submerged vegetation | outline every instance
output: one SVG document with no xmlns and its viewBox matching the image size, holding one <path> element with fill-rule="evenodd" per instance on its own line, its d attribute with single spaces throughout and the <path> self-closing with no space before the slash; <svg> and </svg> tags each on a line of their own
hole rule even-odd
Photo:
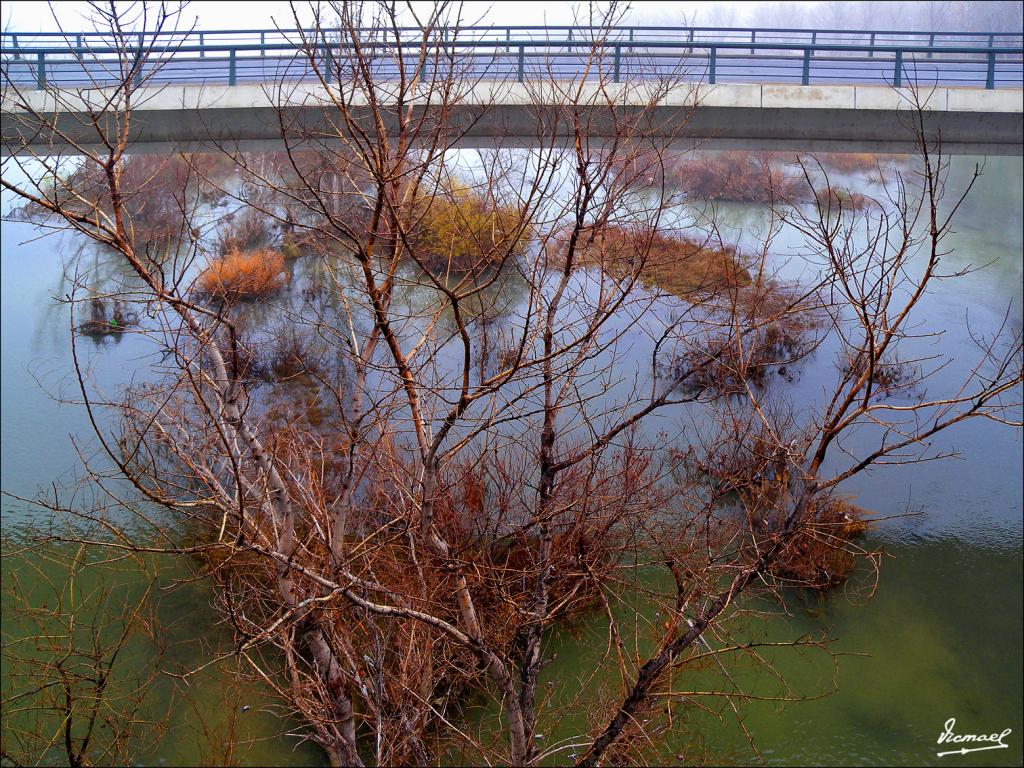
<svg viewBox="0 0 1024 768">
<path fill-rule="evenodd" d="M 206 270 L 200 275 L 198 283 L 200 291 L 207 295 L 221 299 L 249 300 L 266 297 L 276 292 L 287 284 L 284 259 L 280 252 L 267 249 L 243 251 L 234 246 L 223 255 L 212 260 Z"/>
<path fill-rule="evenodd" d="M 713 243 L 711 238 L 699 239 L 676 233 L 663 233 L 648 227 L 607 226 L 595 233 L 582 248 L 578 262 L 581 267 L 597 267 L 618 278 L 637 275 L 644 285 L 672 293 L 682 298 L 696 299 L 698 294 L 714 293 L 746 286 L 752 281 L 749 271 L 743 264 L 734 247 Z"/>
<path fill-rule="evenodd" d="M 769 375 L 774 372 L 787 381 L 793 380 L 800 362 L 815 350 L 825 321 L 814 294 L 775 279 L 760 279 L 733 294 L 725 305 L 715 312 L 720 325 L 686 340 L 663 364 L 669 378 L 685 375 L 685 388 L 695 392 L 709 392 L 715 395 L 733 395 L 745 392 L 748 386 L 762 388 L 771 383 Z M 739 322 L 745 333 L 740 336 L 729 334 L 728 327 Z"/>
<path fill-rule="evenodd" d="M 125 301 L 118 298 L 110 300 L 97 296 L 89 300 L 89 318 L 78 326 L 77 331 L 85 336 L 100 337 L 111 334 L 120 334 L 127 331 L 139 321 L 137 313 L 129 309 Z"/>
<path fill-rule="evenodd" d="M 640 154 L 617 168 L 620 174 L 640 186 L 664 185 L 683 194 L 688 198 L 715 201 L 770 203 L 796 205 L 816 202 L 820 205 L 842 206 L 848 210 L 861 210 L 875 203 L 866 195 L 829 182 L 828 172 L 868 174 L 874 183 L 881 183 L 888 173 L 887 164 L 880 156 L 868 153 L 829 153 L 811 156 L 788 155 L 782 152 L 728 151 L 704 150 L 662 157 Z M 906 162 L 904 156 L 886 156 L 889 164 Z"/>
</svg>

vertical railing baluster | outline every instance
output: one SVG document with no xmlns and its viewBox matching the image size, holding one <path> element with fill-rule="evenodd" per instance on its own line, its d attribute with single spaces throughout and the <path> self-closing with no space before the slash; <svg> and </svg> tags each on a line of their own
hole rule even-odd
<svg viewBox="0 0 1024 768">
<path fill-rule="evenodd" d="M 82 34 L 76 34 L 76 47 L 75 56 L 80 62 L 83 57 L 82 49 L 83 45 L 83 41 Z"/>
<path fill-rule="evenodd" d="M 518 51 L 518 68 L 517 81 L 521 83 L 524 82 L 525 58 L 525 46 L 520 44 Z"/>
<path fill-rule="evenodd" d="M 634 34 L 635 30 L 632 26 L 629 30 L 629 39 L 630 43 L 634 42 Z M 633 46 L 631 45 L 629 49 L 631 53 L 633 50 Z"/>
<path fill-rule="evenodd" d="M 893 83 L 893 87 L 901 87 L 902 83 L 902 51 L 897 50 L 895 54 L 894 76 Z"/>
<path fill-rule="evenodd" d="M 16 34 L 12 34 L 12 45 L 15 50 L 14 55 L 15 60 L 21 58 L 18 41 L 18 38 Z"/>
<path fill-rule="evenodd" d="M 511 39 L 511 29 L 506 27 L 506 53 L 510 53 L 511 49 L 510 43 Z"/>
<path fill-rule="evenodd" d="M 45 54 L 40 50 L 37 54 L 37 59 L 36 63 L 37 67 L 37 90 L 44 90 L 46 86 Z"/>
<path fill-rule="evenodd" d="M 751 46 L 750 51 L 751 55 L 755 55 L 755 48 L 754 46 L 756 42 L 756 30 L 752 29 L 751 32 Z"/>
<path fill-rule="evenodd" d="M 811 46 L 816 46 L 817 31 L 813 31 L 812 33 L 811 40 Z M 813 57 L 813 47 L 811 50 L 811 54 Z"/>
<path fill-rule="evenodd" d="M 986 82 L 986 89 L 991 90 L 995 88 L 995 72 L 996 54 L 995 49 L 990 48 L 988 55 L 988 62 Z"/>
<path fill-rule="evenodd" d="M 935 40 L 935 33 L 930 33 L 929 38 L 928 45 L 930 50 L 928 51 L 927 56 L 929 59 L 933 58 L 933 51 L 931 50 L 934 46 Z"/>
<path fill-rule="evenodd" d="M 802 85 L 807 86 L 810 82 L 810 73 L 811 51 L 809 47 L 804 49 L 803 58 Z"/>
<path fill-rule="evenodd" d="M 232 48 L 229 52 L 229 86 L 235 86 L 237 81 L 237 73 L 236 69 L 237 65 L 236 58 L 236 49 Z"/>
<path fill-rule="evenodd" d="M 716 84 L 716 70 L 717 48 L 713 46 L 710 47 L 709 60 L 709 84 Z"/>
<path fill-rule="evenodd" d="M 616 42 L 614 52 L 614 63 L 613 82 L 617 83 L 620 82 L 621 66 L 621 45 Z"/>
<path fill-rule="evenodd" d="M 142 82 L 143 46 L 140 44 L 137 49 L 134 60 L 133 66 L 134 72 L 132 80 L 135 87 L 140 87 Z M 141 39 L 141 32 L 139 36 Z"/>
<path fill-rule="evenodd" d="M 200 58 L 205 58 L 205 36 L 204 32 L 200 31 L 199 34 Z"/>
<path fill-rule="evenodd" d="M 869 54 L 869 58 L 873 58 L 874 54 L 875 38 L 875 32 L 870 33 L 869 48 L 870 46 Z"/>
<path fill-rule="evenodd" d="M 265 31 L 260 31 L 260 54 L 262 58 L 266 56 L 266 47 Z"/>
</svg>

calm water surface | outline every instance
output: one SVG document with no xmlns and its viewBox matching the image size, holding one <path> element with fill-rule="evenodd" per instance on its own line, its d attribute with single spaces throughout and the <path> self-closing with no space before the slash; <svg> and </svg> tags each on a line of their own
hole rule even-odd
<svg viewBox="0 0 1024 768">
<path fill-rule="evenodd" d="M 783 641 L 828 630 L 841 657 L 835 695 L 798 704 L 752 703 L 743 710 L 744 722 L 764 760 L 773 764 L 897 764 L 1018 765 L 1022 763 L 1022 601 L 1022 444 L 1019 432 L 980 420 L 942 436 L 934 447 L 959 450 L 960 458 L 894 470 L 876 469 L 843 487 L 859 504 L 883 516 L 905 515 L 877 525 L 865 546 L 886 551 L 878 593 L 866 602 L 837 593 L 818 603 L 794 602 L 789 613 L 750 621 L 749 638 Z M 41 238 L 31 223 L 2 222 L 2 463 L 0 485 L 8 494 L 31 495 L 54 482 L 70 483 L 81 470 L 77 450 L 94 450 L 83 408 L 54 398 L 78 396 L 69 366 L 68 310 L 55 299 L 66 291 L 60 276 L 81 247 L 72 237 Z M 946 333 L 935 344 L 958 359 L 935 383 L 954 381 L 973 357 L 967 327 L 991 331 L 1009 310 L 1009 322 L 1018 329 L 1022 322 L 1022 164 L 1020 158 L 991 158 L 947 244 L 956 249 L 944 261 L 951 271 L 971 264 L 984 267 L 954 283 L 940 284 L 926 299 L 921 313 Z M 259 685 L 238 688 L 214 670 L 200 675 L 176 702 L 169 734 L 146 763 L 191 764 L 209 754 L 203 730 L 221 734 L 234 719 L 241 740 L 276 734 L 244 745 L 238 756 L 243 764 L 321 764 L 322 753 L 290 736 L 275 736 L 296 725 L 259 710 L 270 700 Z M 160 597 L 160 616 L 173 640 L 171 659 L 182 669 L 202 662 L 207 649 L 228 641 L 228 634 L 216 624 L 208 585 L 194 582 Z M 129 335 L 97 345 L 83 340 L 81 349 L 95 384 L 112 390 L 152 361 L 144 340 Z M 756 759 L 732 714 L 722 718 L 693 716 L 686 754 L 705 754 L 711 762 L 748 763 Z M 571 680 L 582 675 L 605 648 L 596 622 L 550 638 L 559 659 L 544 670 L 548 679 Z M 832 688 L 833 665 L 824 654 L 774 653 L 774 663 L 798 696 L 813 696 Z M 952 716 L 961 732 L 986 733 L 1012 728 L 1008 749 L 939 760 L 935 742 L 944 722 Z M 767 225 L 765 211 L 757 205 L 719 204 L 718 217 L 741 245 L 753 245 L 751 233 Z M 826 355 L 808 362 L 790 391 L 795 401 L 815 402 L 832 369 Z M 40 524 L 41 513 L 8 496 L 2 499 L 4 531 Z M 740 669 L 735 673 L 756 691 L 770 693 L 774 684 L 761 671 Z M 962 181 L 979 158 L 954 158 L 952 186 Z M 784 232 L 775 246 L 780 256 L 797 244 Z M 545 735 L 550 740 L 570 736 L 578 723 L 563 723 L 562 731 Z M 160 572 L 161 584 L 183 574 L 171 567 Z M 132 649 L 140 661 L 148 652 L 144 645 Z M 170 697 L 169 682 L 155 696 Z M 237 717 L 243 704 L 253 708 Z"/>
</svg>

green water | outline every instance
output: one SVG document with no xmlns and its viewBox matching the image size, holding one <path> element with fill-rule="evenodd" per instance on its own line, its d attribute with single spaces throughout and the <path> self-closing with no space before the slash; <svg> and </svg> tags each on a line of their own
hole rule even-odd
<svg viewBox="0 0 1024 768">
<path fill-rule="evenodd" d="M 814 605 L 792 601 L 788 615 L 767 604 L 768 617 L 752 617 L 732 627 L 734 636 L 780 642 L 826 632 L 840 658 L 837 674 L 830 655 L 783 648 L 769 655 L 796 698 L 837 691 L 824 698 L 796 703 L 752 702 L 740 711 L 759 753 L 771 764 L 893 764 L 1018 765 L 1022 763 L 1022 601 L 1022 446 L 1020 432 L 979 420 L 945 435 L 937 446 L 960 450 L 960 459 L 866 474 L 842 489 L 881 516 L 918 513 L 879 524 L 865 545 L 885 550 L 878 592 L 867 602 L 838 593 Z M 62 294 L 61 274 L 80 247 L 71 237 L 38 239 L 34 225 L 4 220 L 2 234 L 2 460 L 0 485 L 8 494 L 31 495 L 54 482 L 70 483 L 79 471 L 78 450 L 92 451 L 87 420 L 81 406 L 57 403 L 51 396 L 76 393 L 69 372 L 68 310 L 53 299 Z M 965 316 L 976 331 L 995 328 L 1010 304 L 1010 324 L 1022 325 L 1022 160 L 991 158 L 950 239 L 949 271 L 971 264 L 986 266 L 954 283 L 942 283 L 927 297 L 921 312 L 943 330 L 942 351 L 960 353 L 958 363 L 939 373 L 937 384 L 955 381 L 972 356 Z M 245 764 L 323 764 L 323 754 L 290 734 L 299 724 L 278 717 L 264 683 L 236 684 L 227 662 L 184 681 L 162 678 L 145 706 L 150 714 L 171 707 L 170 732 L 140 756 L 147 764 L 190 764 L 207 759 L 233 729 L 241 744 L 234 758 Z M 181 582 L 182 565 L 151 563 L 147 567 L 97 571 L 92 578 L 130 592 L 155 579 L 161 643 L 137 637 L 121 662 L 124 671 L 145 669 L 161 644 L 170 667 L 180 673 L 201 665 L 215 648 L 227 649 L 231 637 L 211 608 L 212 588 L 203 582 Z M 684 740 L 663 746 L 662 759 L 681 754 L 718 763 L 749 763 L 756 759 L 732 711 L 720 700 L 704 715 L 689 710 Z M 551 637 L 548 648 L 559 656 L 543 673 L 571 693 L 604 652 L 606 639 L 597 620 Z M 145 342 L 130 335 L 82 348 L 95 384 L 112 390 L 151 361 Z M 3 497 L 4 579 L 16 568 L 35 601 L 47 599 L 44 579 L 11 554 L 18 527 L 39 528 L 46 517 L 14 498 Z M 938 759 L 935 740 L 948 718 L 956 717 L 958 733 L 987 733 L 1012 728 L 1008 749 Z M 766 222 L 765 211 L 756 205 L 721 205 L 718 217 L 741 243 Z M 789 391 L 796 402 L 816 400 L 832 363 L 813 359 Z M 780 691 L 762 667 L 739 664 L 733 673 L 739 682 L 766 696 Z M 578 734 L 583 723 L 569 719 L 544 734 L 548 744 Z M 673 685 L 698 687 L 721 681 L 713 671 L 678 676 Z M 973 159 L 956 158 L 952 183 L 967 176 Z M 796 244 L 784 233 L 776 245 L 781 255 Z M 474 721 L 485 725 L 494 713 L 473 713 Z M 11 616 L 5 603 L 5 642 Z M 588 683 L 601 688 L 601 676 Z"/>
</svg>

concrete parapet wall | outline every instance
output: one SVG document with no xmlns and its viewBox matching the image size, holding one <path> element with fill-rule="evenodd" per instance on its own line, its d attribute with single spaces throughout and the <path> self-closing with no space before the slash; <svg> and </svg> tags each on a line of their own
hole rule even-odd
<svg viewBox="0 0 1024 768">
<path fill-rule="evenodd" d="M 617 117 L 644 112 L 642 131 L 681 145 L 700 141 L 708 148 L 789 149 L 795 150 L 913 152 L 914 136 L 909 126 L 914 94 L 906 89 L 859 85 L 683 84 L 668 88 L 653 80 L 599 87 L 595 84 L 480 82 L 466 92 L 450 115 L 453 127 L 463 126 L 462 145 L 537 144 L 538 124 L 549 127 L 548 136 L 569 135 L 564 110 L 569 93 L 588 117 L 590 137 L 598 140 L 614 135 Z M 174 143 L 196 148 L 219 142 L 237 142 L 241 148 L 272 147 L 279 138 L 277 113 L 280 108 L 294 124 L 315 132 L 331 129 L 324 112 L 335 109 L 325 88 L 316 83 L 288 83 L 272 85 L 176 85 L 139 90 L 134 97 L 133 139 L 141 150 Z M 1024 91 L 941 87 L 921 93 L 927 129 L 941 132 L 946 152 L 965 154 L 1022 154 L 1024 147 Z M 5 154 L 32 130 L 18 115 L 17 98 L 45 117 L 59 115 L 62 129 L 85 143 L 96 142 L 96 129 L 76 119 L 111 96 L 105 88 L 72 92 L 25 91 L 19 96 L 6 92 L 0 106 Z M 345 93 L 345 100 L 356 114 L 368 111 L 362 92 Z M 430 109 L 426 92 L 406 101 L 416 110 Z M 30 139 L 35 149 L 49 145 L 45 132 Z M 388 103 L 386 84 L 382 84 L 384 103 Z"/>
</svg>

